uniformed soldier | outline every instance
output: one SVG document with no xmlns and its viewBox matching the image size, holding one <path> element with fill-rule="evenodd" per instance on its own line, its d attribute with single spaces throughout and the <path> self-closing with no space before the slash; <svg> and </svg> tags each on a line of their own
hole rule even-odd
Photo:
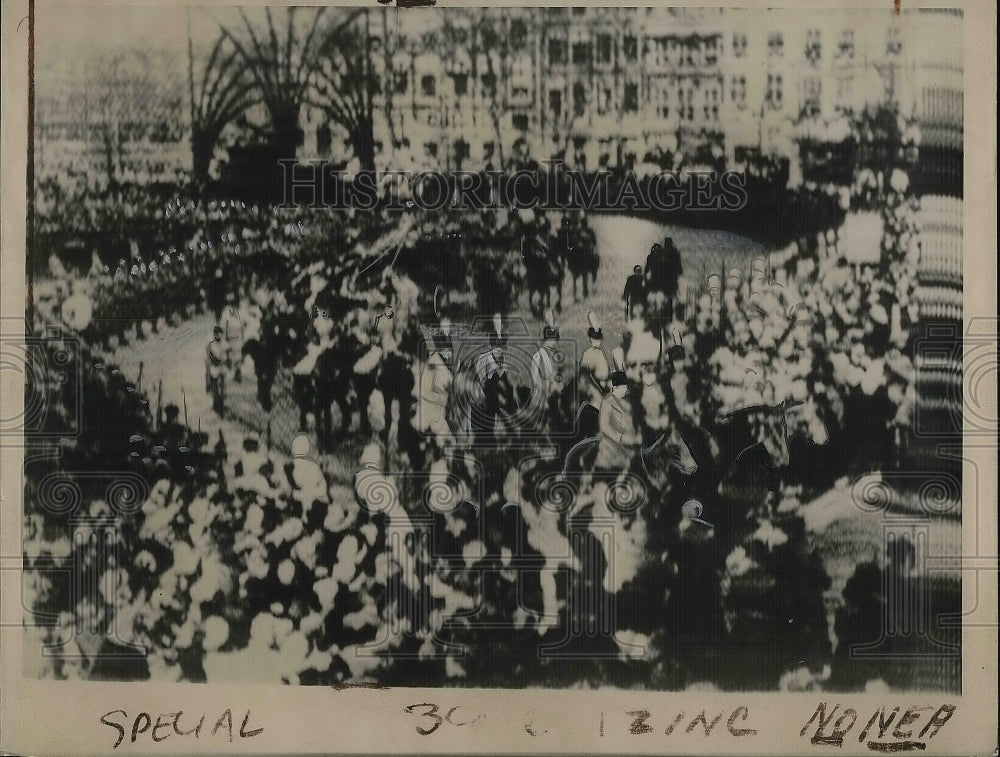
<svg viewBox="0 0 1000 757">
<path fill-rule="evenodd" d="M 602 349 L 603 333 L 599 323 L 593 313 L 589 311 L 588 316 L 589 326 L 587 334 L 591 345 L 582 353 L 579 378 L 580 382 L 580 396 L 587 399 L 595 408 L 599 408 L 606 392 L 610 371 L 609 363 Z"/>
<path fill-rule="evenodd" d="M 547 323 L 542 332 L 543 344 L 532 357 L 530 368 L 532 383 L 531 403 L 538 414 L 548 413 L 549 424 L 558 414 L 559 399 L 563 386 L 563 377 L 557 366 L 559 359 L 557 351 L 559 339 L 559 332 L 554 320 L 554 315 L 550 309 L 547 313 Z"/>
<path fill-rule="evenodd" d="M 620 474 L 630 467 L 635 447 L 642 443 L 633 423 L 631 405 L 625 401 L 628 390 L 626 373 L 620 370 L 616 370 L 611 373 L 612 390 L 604 397 L 600 410 L 600 439 L 594 464 L 595 470 L 601 470 Z"/>
<path fill-rule="evenodd" d="M 496 425 L 499 419 L 509 415 L 516 407 L 514 390 L 505 360 L 504 349 L 508 339 L 502 334 L 497 322 L 495 333 L 490 336 L 490 350 L 481 354 L 476 366 L 476 372 L 481 392 L 482 400 L 478 407 L 474 406 L 472 414 L 472 425 L 476 443 L 490 444 L 495 441 Z"/>
<path fill-rule="evenodd" d="M 216 326 L 213 331 L 214 339 L 207 345 L 206 356 L 206 390 L 211 393 L 213 400 L 213 408 L 215 412 L 221 415 L 224 408 L 224 398 L 225 364 L 227 353 L 227 346 L 224 341 L 224 332 L 221 326 Z"/>
<path fill-rule="evenodd" d="M 443 445 L 450 433 L 446 413 L 452 376 L 448 364 L 450 357 L 451 341 L 439 337 L 434 340 L 431 354 L 421 377 L 420 390 L 420 400 L 418 417 L 419 427 L 422 432 L 433 434 Z"/>
<path fill-rule="evenodd" d="M 633 267 L 633 272 L 628 278 L 623 293 L 623 298 L 625 302 L 625 307 L 626 321 L 632 320 L 636 306 L 641 306 L 644 302 L 644 280 L 641 266 L 637 265 Z"/>
</svg>

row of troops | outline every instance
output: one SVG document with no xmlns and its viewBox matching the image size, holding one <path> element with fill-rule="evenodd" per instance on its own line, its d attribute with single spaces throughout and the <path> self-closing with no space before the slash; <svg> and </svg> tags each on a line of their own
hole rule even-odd
<svg viewBox="0 0 1000 757">
<path fill-rule="evenodd" d="M 314 308 L 310 328 L 315 334 L 291 369 L 293 395 L 300 412 L 300 428 L 308 428 L 311 413 L 320 451 L 331 451 L 337 443 L 331 408 L 338 406 L 341 420 L 340 434 L 349 431 L 356 411 L 362 435 L 380 431 L 387 443 L 392 432 L 415 466 L 423 458 L 421 439 L 442 447 L 485 448 L 541 435 L 563 439 L 571 447 L 584 440 L 599 442 L 583 456 L 589 465 L 619 471 L 627 467 L 638 438 L 626 396 L 628 383 L 624 370 L 605 354 L 602 328 L 593 314 L 588 314 L 587 346 L 575 362 L 576 341 L 563 339 L 550 310 L 539 344 L 525 334 L 508 335 L 499 316 L 488 331 L 478 331 L 444 320 L 432 329 L 423 329 L 388 298 L 371 322 L 356 314 L 341 320 L 322 308 Z M 256 296 L 240 307 L 224 306 L 208 350 L 206 383 L 219 413 L 224 412 L 226 380 L 251 372 L 256 374 L 258 397 L 267 412 L 271 407 L 271 390 L 277 359 L 269 333 L 267 310 Z"/>
</svg>

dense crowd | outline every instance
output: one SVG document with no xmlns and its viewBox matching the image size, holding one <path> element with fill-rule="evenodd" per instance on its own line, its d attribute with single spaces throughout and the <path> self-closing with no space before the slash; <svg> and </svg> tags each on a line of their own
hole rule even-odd
<svg viewBox="0 0 1000 757">
<path fill-rule="evenodd" d="M 109 567 L 120 593 L 104 597 L 97 615 L 114 619 L 118 639 L 149 651 L 128 675 L 184 680 L 327 683 L 364 679 L 411 685 L 463 680 L 479 686 L 606 684 L 675 688 L 706 680 L 722 688 L 822 686 L 834 661 L 824 597 L 831 582 L 807 537 L 799 506 L 862 462 L 850 454 L 851 412 L 868 414 L 860 434 L 905 423 L 913 375 L 901 351 L 907 338 L 915 230 L 905 186 L 899 181 L 886 212 L 884 272 L 850 266 L 837 252 L 819 255 L 796 245 L 745 270 L 720 271 L 691 312 L 676 303 L 681 254 L 669 239 L 653 247 L 624 290 L 628 328 L 617 345 L 592 313 L 586 323 L 560 323 L 545 275 L 526 297 L 540 318 L 530 323 L 483 307 L 505 275 L 528 277 L 535 255 L 556 269 L 571 241 L 586 238 L 585 228 L 530 215 L 505 217 L 504 243 L 481 251 L 494 278 L 478 283 L 475 264 L 456 277 L 454 262 L 468 260 L 470 248 L 443 240 L 488 238 L 481 217 L 428 234 L 407 215 L 373 232 L 344 217 L 336 230 L 275 208 L 175 201 L 162 213 L 194 215 L 198 231 L 155 254 L 94 264 L 89 277 L 75 279 L 53 262 L 51 314 L 101 350 L 119 338 L 137 339 L 205 309 L 216 327 L 205 353 L 206 388 L 223 416 L 233 381 L 252 382 L 262 411 L 273 410 L 277 372 L 290 372 L 300 431 L 286 452 L 246 429 L 197 434 L 181 421 L 176 405 L 144 413 L 112 407 L 89 419 L 90 447 L 73 449 L 79 471 L 101 458 L 110 471 L 127 464 L 150 481 L 149 495 L 119 536 L 123 559 Z M 39 570 L 30 589 L 39 606 L 65 613 L 45 638 L 54 640 L 72 621 L 54 585 Z M 81 357 L 91 396 L 142 394 L 99 371 Z M 55 674 L 101 676 L 101 657 L 86 671 L 67 652 Z M 44 507 L 28 515 L 31 532 L 52 542 Z M 161 323 L 135 317 L 149 300 L 164 303 Z M 109 505 L 98 491 L 85 493 L 81 506 L 98 515 Z M 353 455 L 347 475 L 331 472 L 330 453 Z M 441 255 L 424 271 L 418 249 L 433 243 Z M 129 442 L 109 442 L 103 430 L 116 422 Z M 66 533 L 58 553 L 80 560 Z M 817 475 L 815 461 L 833 454 L 827 475 Z M 586 335 L 587 348 L 577 355 L 570 333 Z M 761 664 L 751 670 L 735 662 L 751 652 Z M 339 255 L 322 254 L 331 237 L 338 240 Z"/>
</svg>

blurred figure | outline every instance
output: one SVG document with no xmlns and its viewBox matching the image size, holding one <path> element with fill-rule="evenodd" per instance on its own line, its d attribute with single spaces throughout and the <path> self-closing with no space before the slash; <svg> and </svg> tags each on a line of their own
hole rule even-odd
<svg viewBox="0 0 1000 757">
<path fill-rule="evenodd" d="M 259 368 L 263 322 L 263 314 L 262 301 L 265 296 L 261 290 L 257 290 L 252 294 L 252 299 L 243 303 L 239 312 L 239 317 L 242 327 L 242 342 L 240 346 L 240 358 L 242 363 L 246 364 L 248 357 L 252 363 L 255 375 L 257 375 Z"/>
<path fill-rule="evenodd" d="M 214 275 L 208 285 L 207 298 L 207 303 L 213 316 L 217 318 L 221 316 L 223 307 L 226 305 L 226 297 L 227 283 L 225 279 L 223 270 L 220 265 L 216 270 Z"/>
<path fill-rule="evenodd" d="M 610 374 L 610 366 L 602 348 L 603 332 L 597 319 L 592 312 L 588 314 L 589 327 L 587 333 L 591 344 L 582 354 L 579 374 L 580 390 L 580 396 L 590 402 L 595 408 L 599 408 L 607 389 L 607 384 Z"/>
<path fill-rule="evenodd" d="M 304 434 L 298 434 L 292 441 L 291 450 L 293 459 L 285 468 L 286 475 L 293 490 L 292 496 L 301 504 L 303 515 L 307 515 L 314 501 L 326 502 L 330 499 L 325 476 L 317 461 L 309 456 L 311 445 L 308 437 Z"/>
<path fill-rule="evenodd" d="M 332 405 L 337 393 L 334 387 L 334 378 L 339 371 L 333 336 L 335 324 L 329 312 L 322 308 L 314 308 L 313 329 L 315 336 L 307 348 L 307 354 L 292 371 L 300 377 L 299 384 L 305 395 L 300 402 L 300 408 L 312 405 L 318 442 L 320 451 L 329 451 L 333 444 L 332 421 Z"/>
<path fill-rule="evenodd" d="M 447 420 L 446 411 L 449 399 L 449 391 L 452 381 L 452 375 L 447 363 L 451 360 L 450 340 L 434 339 L 432 350 L 420 380 L 420 400 L 417 420 L 421 432 L 434 435 L 443 448 L 451 430 Z"/>
<path fill-rule="evenodd" d="M 257 379 L 257 398 L 265 412 L 270 412 L 273 406 L 271 391 L 277 372 L 280 354 L 280 347 L 283 341 L 281 331 L 281 323 L 279 317 L 273 311 L 262 314 L 259 348 L 251 348 L 257 354 L 249 353 L 254 362 L 254 367 Z"/>
<path fill-rule="evenodd" d="M 534 411 L 538 413 L 540 419 L 545 420 L 547 412 L 547 425 L 551 425 L 559 420 L 559 400 L 563 385 L 563 377 L 556 367 L 558 359 L 557 349 L 560 335 L 554 321 L 554 316 L 551 310 L 546 313 L 548 321 L 543 330 L 543 344 L 532 357 L 530 368 L 532 383 L 531 401 Z"/>
<path fill-rule="evenodd" d="M 633 421 L 631 406 L 625 401 L 628 393 L 627 378 L 623 371 L 617 370 L 611 373 L 612 390 L 604 397 L 600 410 L 600 439 L 594 464 L 595 470 L 613 472 L 617 475 L 629 469 L 633 455 L 632 448 L 641 443 L 641 438 L 637 435 Z"/>
<path fill-rule="evenodd" d="M 206 389 L 212 396 L 214 411 L 221 416 L 224 408 L 225 362 L 227 355 L 227 347 L 224 340 L 224 332 L 220 326 L 216 326 L 213 331 L 214 337 L 207 347 L 206 354 Z"/>
<path fill-rule="evenodd" d="M 225 363 L 227 370 L 232 371 L 235 382 L 240 382 L 242 377 L 241 370 L 243 331 L 243 326 L 233 295 L 228 295 L 226 304 L 223 308 L 219 320 L 219 326 L 223 329 L 225 349 Z"/>
<path fill-rule="evenodd" d="M 635 306 L 644 304 L 644 290 L 643 275 L 641 266 L 637 265 L 633 267 L 633 272 L 627 279 L 623 294 L 623 298 L 625 302 L 625 313 L 626 321 L 633 319 Z"/>
<path fill-rule="evenodd" d="M 654 243 L 651 247 L 647 257 L 644 272 L 647 291 L 651 293 L 659 293 L 663 291 L 662 283 L 663 279 L 663 247 L 658 243 Z"/>
<path fill-rule="evenodd" d="M 498 323 L 495 332 L 490 338 L 490 350 L 481 354 L 475 368 L 479 385 L 481 402 L 473 404 L 472 413 L 472 427 L 475 444 L 489 446 L 496 441 L 496 425 L 515 408 L 515 394 L 505 360 L 504 349 L 508 339 L 501 334 Z"/>
<path fill-rule="evenodd" d="M 673 320 L 675 313 L 675 304 L 677 299 L 679 279 L 683 272 L 683 268 L 679 251 L 671 238 L 665 238 L 663 251 L 662 290 L 666 298 L 665 315 L 668 320 Z"/>
<path fill-rule="evenodd" d="M 85 290 L 83 282 L 79 280 L 72 280 L 70 288 L 71 295 L 62 303 L 61 314 L 64 323 L 78 333 L 84 332 L 90 325 L 93 314 L 93 308 L 90 296 Z"/>
</svg>

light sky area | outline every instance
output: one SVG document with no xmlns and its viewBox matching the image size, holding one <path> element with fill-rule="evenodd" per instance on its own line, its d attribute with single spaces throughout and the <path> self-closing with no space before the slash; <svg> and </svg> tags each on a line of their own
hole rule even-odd
<svg viewBox="0 0 1000 757">
<path fill-rule="evenodd" d="M 182 5 L 158 5 L 154 3 L 124 5 L 38 2 L 35 15 L 36 69 L 43 70 L 50 64 L 66 65 L 91 51 L 110 50 L 138 46 L 177 53 L 180 61 L 186 61 L 188 20 L 189 16 L 196 57 L 207 54 L 217 37 L 220 22 L 238 31 L 245 28 L 238 14 L 236 5 L 192 6 L 190 10 Z M 418 28 L 438 13 L 425 9 L 421 13 L 406 15 L 408 31 Z M 259 3 L 243 3 L 244 9 L 256 28 L 263 29 L 263 11 Z M 308 24 L 313 15 L 313 7 L 302 7 L 296 18 L 296 26 Z M 284 8 L 274 8 L 274 19 L 279 29 L 284 27 Z M 382 7 L 372 3 L 372 11 Z"/>
<path fill-rule="evenodd" d="M 36 66 L 43 67 L 48 60 L 70 59 L 94 49 L 110 50 L 138 45 L 177 53 L 180 57 L 186 55 L 188 10 L 182 6 L 120 6 L 46 3 L 36 6 L 35 27 L 36 51 Z M 221 19 L 231 15 L 230 9 L 208 9 L 191 8 L 190 12 L 192 37 L 197 48 L 211 45 L 217 32 L 217 25 L 208 14 Z"/>
</svg>

